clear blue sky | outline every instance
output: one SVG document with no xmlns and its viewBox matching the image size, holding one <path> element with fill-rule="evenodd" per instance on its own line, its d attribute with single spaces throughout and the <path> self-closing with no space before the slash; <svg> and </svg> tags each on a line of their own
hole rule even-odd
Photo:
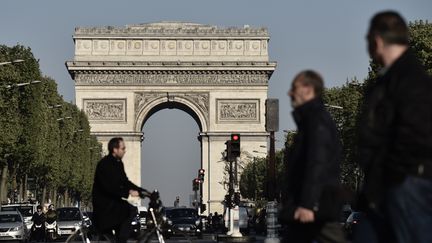
<svg viewBox="0 0 432 243">
<path fill-rule="evenodd" d="M 365 35 L 370 17 L 378 11 L 390 9 L 397 10 L 409 21 L 420 19 L 432 21 L 432 0 L 364 0 L 360 1 L 348 0 L 295 0 L 266 1 L 250 0 L 222 0 L 214 1 L 192 0 L 123 1 L 105 0 L 78 0 L 70 1 L 48 0 L 29 1 L 19 0 L 2 0 L 0 7 L 0 43 L 10 45 L 18 43 L 31 47 L 36 57 L 40 59 L 41 68 L 44 74 L 53 77 L 58 83 L 60 92 L 67 101 L 74 101 L 74 85 L 63 63 L 73 57 L 73 47 L 72 34 L 76 26 L 122 26 L 129 24 L 153 22 L 165 20 L 174 20 L 224 26 L 241 26 L 245 24 L 268 27 L 271 37 L 269 47 L 271 60 L 278 61 L 278 67 L 270 82 L 269 97 L 280 98 L 280 130 L 295 128 L 290 115 L 291 108 L 286 94 L 293 76 L 298 72 L 307 68 L 315 69 L 322 73 L 328 86 L 342 85 L 347 79 L 355 76 L 361 80 L 367 75 L 368 57 L 366 53 Z M 196 139 L 198 127 L 186 113 L 175 110 L 165 110 L 155 114 L 147 123 L 144 128 L 146 139 L 143 145 L 143 151 L 144 183 L 150 188 L 160 187 L 170 205 L 178 193 L 181 197 L 185 204 L 191 187 L 191 181 L 199 166 L 199 144 Z M 163 176 L 152 177 L 154 171 L 167 170 L 167 165 L 171 165 L 171 169 Z M 178 138 L 168 141 L 161 139 L 171 136 Z M 276 135 L 282 141 L 282 132 Z M 180 142 L 180 136 L 187 136 Z M 181 126 L 181 131 L 175 130 Z M 159 144 L 164 144 L 163 150 Z"/>
</svg>

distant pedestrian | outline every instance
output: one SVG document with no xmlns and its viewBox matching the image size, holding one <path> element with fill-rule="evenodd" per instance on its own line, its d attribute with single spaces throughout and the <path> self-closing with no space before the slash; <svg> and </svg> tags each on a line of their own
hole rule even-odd
<svg viewBox="0 0 432 243">
<path fill-rule="evenodd" d="M 176 196 L 176 198 L 174 202 L 174 207 L 179 207 L 179 204 L 180 200 L 179 196 Z"/>
<path fill-rule="evenodd" d="M 294 142 L 287 153 L 286 159 L 287 167 L 287 183 L 283 205 L 282 218 L 287 227 L 284 237 L 283 242 L 303 243 L 322 242 L 345 242 L 345 237 L 341 227 L 338 223 L 342 201 L 339 195 L 340 187 L 339 183 L 341 146 L 338 138 L 336 126 L 330 114 L 325 108 L 322 98 L 324 83 L 320 75 L 314 71 L 308 70 L 300 73 L 294 78 L 289 94 L 294 111 L 293 116 L 297 126 L 297 131 L 294 138 Z"/>
<path fill-rule="evenodd" d="M 375 64 L 382 67 L 377 78 L 370 86 L 366 93 L 365 104 L 360 124 L 359 161 L 365 173 L 365 181 L 360 204 L 365 212 L 365 218 L 361 220 L 358 230 L 355 234 L 355 242 L 365 242 L 369 243 L 382 242 L 415 243 L 432 243 L 432 164 L 432 80 L 409 46 L 409 32 L 408 27 L 404 20 L 398 13 L 392 11 L 380 12 L 372 18 L 367 36 L 369 53 Z"/>
</svg>

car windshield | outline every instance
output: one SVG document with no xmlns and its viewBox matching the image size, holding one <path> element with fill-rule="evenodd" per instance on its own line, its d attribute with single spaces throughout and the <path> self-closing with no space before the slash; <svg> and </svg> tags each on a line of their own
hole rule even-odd
<svg viewBox="0 0 432 243">
<path fill-rule="evenodd" d="M 33 207 L 31 206 L 21 206 L 19 207 L 18 208 L 18 209 L 24 218 L 25 217 L 31 217 L 33 214 Z"/>
<path fill-rule="evenodd" d="M 60 209 L 57 211 L 58 215 L 58 219 L 61 221 L 70 221 L 81 220 L 81 218 L 80 211 L 77 209 Z"/>
<path fill-rule="evenodd" d="M 361 217 L 361 213 L 357 212 L 358 213 L 353 213 L 353 220 L 359 220 Z"/>
<path fill-rule="evenodd" d="M 9 223 L 18 222 L 22 222 L 20 216 L 17 214 L 4 214 L 0 215 L 0 223 Z"/>
<path fill-rule="evenodd" d="M 192 209 L 177 209 L 175 210 L 171 210 L 167 211 L 167 217 L 170 218 L 184 218 L 193 217 L 197 217 L 197 213 L 196 210 Z"/>
</svg>

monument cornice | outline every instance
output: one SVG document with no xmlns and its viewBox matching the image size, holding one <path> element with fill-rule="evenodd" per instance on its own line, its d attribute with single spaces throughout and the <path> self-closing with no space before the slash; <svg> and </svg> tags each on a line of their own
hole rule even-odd
<svg viewBox="0 0 432 243">
<path fill-rule="evenodd" d="M 170 67 L 215 67 L 219 66 L 222 67 L 249 67 L 247 66 L 256 67 L 276 67 L 276 62 L 270 61 L 271 62 L 263 61 L 189 61 L 191 62 L 185 61 L 67 61 L 66 64 L 69 68 L 78 67 L 88 67 L 92 66 L 107 67 L 153 67 L 157 66 Z"/>
<path fill-rule="evenodd" d="M 254 86 L 266 86 L 273 71 L 259 70 L 233 70 L 229 71 L 207 70 L 138 70 L 81 70 L 72 73 L 75 84 L 80 86 L 93 85 L 113 85 L 117 86 L 128 85 L 152 85 L 199 86 Z"/>
<path fill-rule="evenodd" d="M 95 61 L 91 62 L 79 61 L 68 61 L 66 65 L 72 78 L 79 84 L 84 80 L 97 79 L 90 75 L 105 75 L 105 79 L 109 79 L 109 75 L 127 75 L 127 78 L 138 79 L 140 75 L 144 80 L 149 75 L 208 75 L 218 76 L 227 79 L 229 75 L 260 75 L 263 82 L 258 82 L 263 84 L 268 82 L 263 80 L 264 78 L 269 79 L 275 70 L 276 62 L 107 62 Z M 87 78 L 82 79 L 83 76 Z M 237 76 L 236 79 L 240 78 Z"/>
<path fill-rule="evenodd" d="M 101 27 L 75 27 L 74 38 L 97 37 L 138 37 L 174 37 L 172 36 L 189 38 L 198 37 L 200 38 L 205 37 L 243 37 L 262 38 L 269 39 L 269 34 L 267 28 L 263 27 L 259 28 L 253 27 L 246 25 L 242 27 L 222 27 L 192 23 L 176 22 L 161 22 L 157 23 L 142 24 L 132 25 L 128 25 L 124 27 L 107 26 Z"/>
</svg>

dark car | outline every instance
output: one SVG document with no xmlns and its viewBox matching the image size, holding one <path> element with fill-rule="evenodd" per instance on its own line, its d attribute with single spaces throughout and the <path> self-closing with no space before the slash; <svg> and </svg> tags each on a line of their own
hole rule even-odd
<svg viewBox="0 0 432 243">
<path fill-rule="evenodd" d="M 355 229 L 359 224 L 363 215 L 361 212 L 352 212 L 348 218 L 347 219 L 344 227 L 349 238 L 352 238 L 353 233 L 355 230 Z"/>
<path fill-rule="evenodd" d="M 178 236 L 191 235 L 201 237 L 202 235 L 201 221 L 199 217 L 196 209 L 192 208 L 170 208 L 164 210 L 164 219 L 163 230 L 164 236 L 168 238 L 172 236 Z"/>
</svg>

